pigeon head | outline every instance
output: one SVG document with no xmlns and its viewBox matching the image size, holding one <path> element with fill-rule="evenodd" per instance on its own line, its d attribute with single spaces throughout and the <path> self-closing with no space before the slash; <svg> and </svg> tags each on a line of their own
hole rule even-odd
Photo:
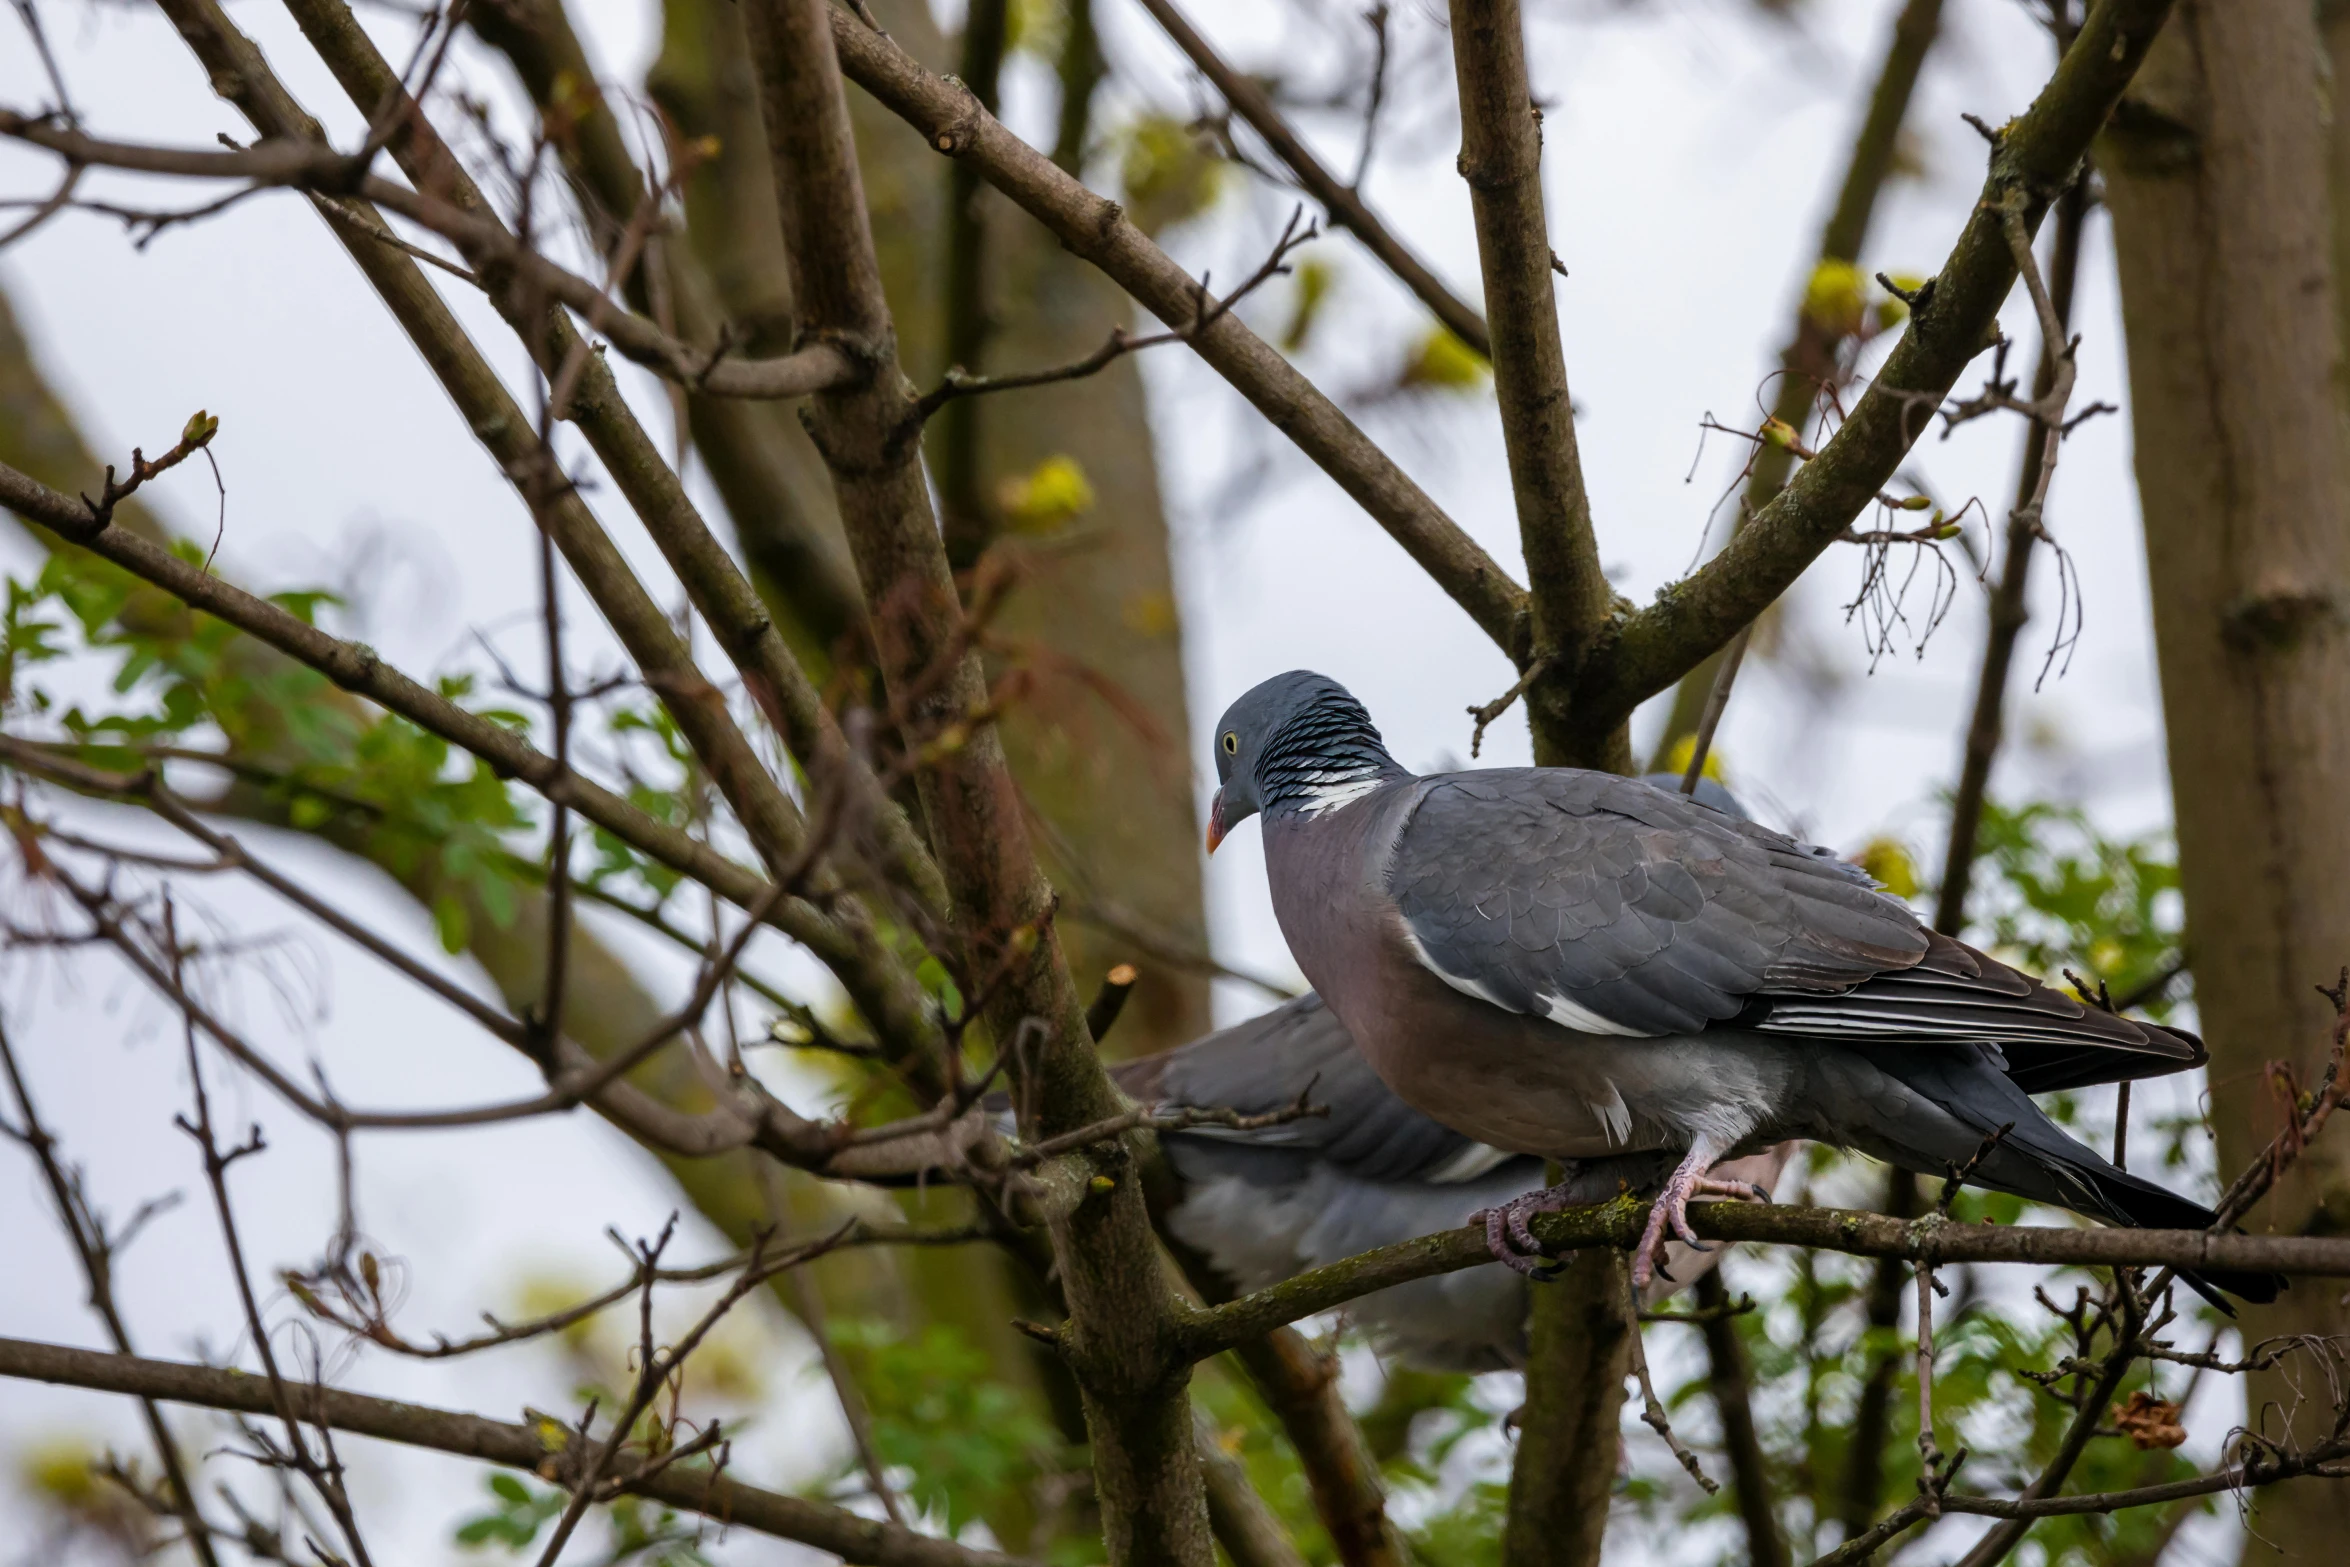
<svg viewBox="0 0 2350 1567">
<path fill-rule="evenodd" d="M 1387 780 L 1409 775 L 1389 755 L 1366 710 L 1343 686 L 1323 675 L 1303 670 L 1288 672 L 1260 683 L 1228 708 L 1215 728 L 1215 744 L 1219 782 L 1206 835 L 1210 853 L 1233 827 L 1256 813 L 1316 812 L 1346 803 Z"/>
</svg>

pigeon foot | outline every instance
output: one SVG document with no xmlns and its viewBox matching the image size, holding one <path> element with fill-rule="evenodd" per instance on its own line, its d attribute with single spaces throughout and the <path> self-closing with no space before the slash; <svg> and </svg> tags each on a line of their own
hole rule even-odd
<svg viewBox="0 0 2350 1567">
<path fill-rule="evenodd" d="M 1713 1249 L 1698 1238 L 1687 1221 L 1687 1205 L 1694 1195 L 1728 1196 L 1744 1200 L 1767 1200 L 1767 1195 L 1751 1183 L 1714 1181 L 1702 1173 L 1713 1163 L 1714 1151 L 1701 1147 L 1693 1148 L 1660 1190 L 1633 1256 L 1631 1279 L 1635 1288 L 1645 1288 L 1662 1265 L 1666 1230 L 1700 1253 Z"/>
<path fill-rule="evenodd" d="M 1532 1233 L 1528 1221 L 1537 1214 L 1560 1211 L 1574 1205 L 1564 1183 L 1524 1194 L 1503 1205 L 1483 1211 L 1487 1248 L 1493 1258 L 1521 1275 L 1537 1282 L 1549 1282 L 1563 1271 L 1564 1263 L 1549 1260 L 1543 1245 Z"/>
</svg>

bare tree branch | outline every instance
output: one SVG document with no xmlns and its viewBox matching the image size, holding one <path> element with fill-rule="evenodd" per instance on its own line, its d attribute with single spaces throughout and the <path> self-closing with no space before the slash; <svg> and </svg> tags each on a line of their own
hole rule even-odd
<svg viewBox="0 0 2350 1567">
<path fill-rule="evenodd" d="M 857 763 L 765 614 L 619 398 L 607 370 L 597 363 L 583 371 L 573 410 L 601 440 L 599 450 L 685 578 L 708 589 L 698 600 L 770 716 L 818 776 L 845 781 L 906 884 L 930 909 L 944 906 L 936 875 L 906 823 Z M 767 772 L 672 627 L 574 490 L 567 486 L 536 512 L 649 678 L 771 865 L 796 854 L 800 831 L 797 809 Z M 524 491 L 550 460 L 528 421 L 413 262 L 345 231 L 345 243 L 502 467 Z M 822 942 L 810 946 L 834 969 L 882 1038 L 917 1055 L 936 1055 L 936 1025 L 919 988 L 852 908 L 810 923 L 796 899 L 778 907 L 778 926 L 803 925 Z M 284 91 L 261 56 L 210 0 L 162 0 L 184 38 L 257 126 L 276 140 L 241 156 L 315 159 L 322 144 L 318 127 Z M 347 13 L 330 2 L 308 10 L 306 23 L 331 45 L 361 104 L 379 103 L 404 91 Z M 494 295 L 553 373 L 585 346 L 568 324 L 507 290 Z M 418 114 L 393 144 L 426 190 L 442 180 L 470 183 Z M 320 207 L 331 220 L 349 215 L 340 204 Z"/>
<path fill-rule="evenodd" d="M 1266 91 L 1255 79 L 1231 67 L 1171 0 L 1141 0 L 1145 8 L 1240 117 L 1257 132 L 1307 193 L 1322 204 L 1331 226 L 1350 232 L 1453 333 L 1482 357 L 1492 360 L 1493 350 L 1484 317 L 1449 288 L 1371 210 L 1360 194 L 1360 170 L 1353 186 L 1342 184 L 1286 122 Z M 1384 21 L 1379 34 L 1382 78 L 1385 55 Z"/>
<path fill-rule="evenodd" d="M 473 211 L 362 172 L 363 160 L 325 147 L 266 142 L 246 152 L 175 151 L 101 141 L 50 123 L 47 117 L 0 109 L 0 132 L 58 152 L 70 171 L 96 166 L 193 176 L 247 178 L 259 185 L 306 189 L 324 198 L 355 197 L 395 213 L 473 252 L 579 313 L 631 361 L 669 380 L 711 396 L 777 400 L 802 397 L 852 378 L 857 371 L 847 358 L 828 345 L 816 344 L 775 359 L 745 359 L 728 355 L 723 343 L 702 350 L 677 340 L 652 320 L 614 305 L 602 286 L 556 265 L 508 232 L 485 208 Z M 492 275 L 478 259 L 459 275 L 481 286 Z M 379 242 L 398 242 L 388 231 L 378 231 Z M 188 221 L 185 214 L 171 214 L 170 221 Z"/>
<path fill-rule="evenodd" d="M 1937 1265 L 1967 1262 L 2089 1266 L 2164 1266 L 2201 1272 L 2256 1271 L 2331 1278 L 2350 1278 L 2350 1238 L 2231 1234 L 2179 1230 L 2060 1228 L 1898 1220 L 1860 1211 L 1708 1202 L 1690 1208 L 1691 1225 L 1706 1239 L 1796 1245 L 1860 1256 L 1890 1256 Z M 1375 1290 L 1491 1261 L 1481 1226 L 1470 1226 L 1383 1248 L 1314 1270 L 1194 1317 L 1185 1329 L 1190 1352 L 1205 1356 L 1273 1326 L 1313 1316 Z M 1636 1243 L 1648 1204 L 1624 1201 L 1538 1218 L 1532 1223 L 1536 1234 L 1550 1250 L 1627 1249 Z"/>
<path fill-rule="evenodd" d="M 959 737 L 915 773 L 970 962 L 995 961 L 996 977 L 972 1003 L 1012 1062 L 1023 1133 L 1048 1139 L 1091 1127 L 1124 1111 L 1085 1034 L 1084 1009 L 1052 927 L 1053 896 L 1037 865 L 997 730 L 982 719 L 988 694 L 908 427 L 913 401 L 897 361 L 834 43 L 842 21 L 860 39 L 896 54 L 895 47 L 821 0 L 757 0 L 745 10 L 804 331 L 844 345 L 873 369 L 867 384 L 818 396 L 809 428 L 825 458 L 874 620 L 880 667 L 900 722 Z M 1212 1553 L 1189 1404 L 1172 1357 L 1176 1301 L 1165 1285 L 1131 1148 L 1116 1139 L 1084 1148 L 1089 1196 L 1052 1227 L 1053 1247 L 1071 1319 L 1058 1338 L 1083 1396 L 1109 1561 L 1207 1565 Z M 1238 325 L 1228 313 L 1200 336 L 1214 342 Z M 977 123 L 994 124 L 967 94 L 960 95 Z M 1054 182 L 1068 178 L 1030 152 Z"/>
<path fill-rule="evenodd" d="M 91 1310 L 98 1316 L 118 1354 L 132 1355 L 133 1347 L 112 1286 L 114 1261 L 137 1220 L 122 1233 L 111 1233 L 87 1200 L 77 1173 L 70 1173 L 57 1156 L 55 1138 L 42 1123 L 4 1026 L 0 1022 L 0 1069 L 4 1069 L 21 1125 L 12 1129 L 0 1124 L 0 1132 L 20 1142 L 32 1154 L 83 1269 Z M 189 1478 L 184 1456 L 154 1399 L 141 1397 L 141 1413 L 165 1479 L 163 1500 L 182 1524 L 183 1539 L 201 1567 L 220 1567 L 219 1557 Z"/>
<path fill-rule="evenodd" d="M 1470 188 L 1485 294 L 1493 325 L 1491 358 L 1522 546 L 1529 572 L 1530 636 L 1521 664 L 1546 668 L 1527 691 L 1538 762 L 1632 770 L 1628 744 L 1621 736 L 1560 725 L 1547 697 L 1550 684 L 1570 685 L 1588 647 L 1606 623 L 1614 596 L 1601 569 L 1581 465 L 1560 332 L 1541 172 L 1542 134 L 1527 75 L 1523 26 L 1516 0 L 1453 0 L 1450 12 L 1462 127 L 1459 171 Z"/>
<path fill-rule="evenodd" d="M 1901 131 L 1920 74 L 1938 34 L 1944 0 L 1908 0 L 1897 19 L 1814 261 L 1813 279 L 1824 265 L 1839 263 L 1849 267 L 1858 261 L 1881 193 L 1892 172 Z M 1840 355 L 1845 323 L 1822 320 L 1814 310 L 1808 277 L 1780 363 L 1778 385 L 1769 417 L 1801 438 L 1808 432 L 1824 394 L 1831 395 L 1845 368 Z M 1678 744 L 1697 732 L 1710 693 L 1720 685 L 1716 669 L 1728 656 L 1728 649 L 1713 654 L 1682 677 L 1652 758 L 1652 767 L 1664 769 Z M 1784 486 L 1795 454 L 1783 443 L 1759 444 L 1749 464 L 1734 529 L 1762 511 Z"/>
<path fill-rule="evenodd" d="M 1849 417 L 1812 462 L 1707 565 L 1622 621 L 1616 635 L 1600 645 L 1572 694 L 1577 721 L 1597 733 L 1725 643 L 1779 596 L 1888 482 L 1967 363 L 1986 347 L 1997 313 L 2018 275 L 1998 214 L 2009 200 L 2021 202 L 2028 229 L 2065 188 L 2171 9 L 2170 0 L 2101 0 L 2047 87 L 2027 112 L 2000 130 L 1983 194 L 1937 278 L 1920 294 L 1907 331 Z"/>
<path fill-rule="evenodd" d="M 1319 232 L 1310 221 L 1299 231 L 1302 207 L 1294 210 L 1268 257 L 1240 286 L 1218 300 L 1209 294 L 1204 283 L 1191 322 L 1182 327 L 1140 337 L 1121 327 L 1113 329 L 1101 346 L 1078 360 L 1042 369 L 981 376 L 966 373 L 958 362 L 950 365 L 940 384 L 916 401 L 917 417 L 928 417 L 968 397 L 1029 388 L 1090 377 L 1127 354 L 1176 343 L 1194 343 L 1198 335 L 1272 277 L 1290 272 L 1285 260 L 1293 249 L 1318 237 Z"/>
<path fill-rule="evenodd" d="M 248 1337 L 264 1371 L 272 1410 L 284 1432 L 284 1447 L 267 1444 L 262 1450 L 275 1461 L 301 1474 L 328 1510 L 358 1567 L 372 1566 L 345 1483 L 345 1471 L 328 1429 L 319 1428 L 319 1452 L 312 1453 L 290 1382 L 282 1372 L 269 1327 L 256 1296 L 228 1186 L 228 1172 L 237 1163 L 264 1150 L 263 1134 L 256 1123 L 242 1143 L 224 1149 L 217 1135 L 197 1038 L 197 1022 L 191 1012 L 183 1014 L 182 1033 L 194 1115 L 175 1117 L 175 1124 L 197 1144 Z M 164 932 L 170 956 L 169 979 L 175 988 L 184 987 L 183 951 L 170 902 L 164 905 Z M 313 1539 L 311 1549 L 324 1557 L 324 1547 Z"/>
<path fill-rule="evenodd" d="M 1000 124 L 960 87 L 925 70 L 902 50 L 843 10 L 834 10 L 830 23 L 843 72 L 920 131 L 937 151 L 971 161 L 987 180 L 1056 234 L 1068 248 L 1098 266 L 1168 326 L 1177 328 L 1192 317 L 1201 286 L 1124 216 L 1116 203 L 1103 200 Z M 1525 594 L 1398 466 L 1282 356 L 1232 315 L 1225 315 L 1194 344 L 1200 354 L 1373 516 L 1498 645 L 1509 651 L 1523 646 Z"/>
<path fill-rule="evenodd" d="M 2053 444 L 2037 421 L 2027 424 L 2016 499 L 2007 525 L 2001 574 L 1990 598 L 1988 630 L 1958 783 L 1955 790 L 1944 866 L 1937 896 L 1935 929 L 1956 936 L 1963 928 L 1980 823 L 1991 770 L 2003 737 L 2003 715 L 2014 651 L 2028 617 L 2027 598 L 2030 564 L 2040 537 L 2046 490 L 2046 461 Z M 2086 166 L 2058 204 L 2048 292 L 2056 336 L 2044 334 L 2032 391 L 2035 402 L 2049 398 L 2057 384 L 2060 364 L 2069 356 L 2067 338 L 2088 198 L 2089 174 Z"/>
<path fill-rule="evenodd" d="M 571 416 L 609 470 L 770 721 L 817 780 L 844 789 L 859 829 L 875 834 L 882 863 L 916 896 L 921 912 L 943 914 L 946 898 L 937 870 L 913 830 L 856 758 L 746 577 L 706 523 L 600 361 L 588 355 Z M 388 101 L 404 90 L 342 0 L 290 0 L 291 11 L 356 104 Z M 485 200 L 418 107 L 410 103 L 390 148 L 420 189 L 449 188 L 459 205 L 490 212 Z M 492 297 L 548 373 L 583 349 L 576 333 L 560 314 L 533 312 L 530 299 L 507 288 Z M 863 979 L 841 976 L 862 1004 L 889 987 L 892 976 L 874 972 Z M 493 220 L 483 242 L 494 251 L 507 231 Z M 592 593 L 604 583 L 573 562 Z M 878 951 L 867 951 L 866 966 L 887 969 Z M 893 1002 L 910 1006 L 914 999 L 899 985 Z M 172 4 L 211 5 L 213 0 L 171 0 Z M 755 788 L 759 780 L 744 779 L 736 787 Z"/>
<path fill-rule="evenodd" d="M 705 1469 L 676 1466 L 631 1481 L 624 1489 L 681 1510 L 720 1519 L 738 1528 L 806 1544 L 863 1567 L 1034 1567 L 1021 1558 L 967 1547 L 800 1497 L 756 1488 Z M 549 1420 L 530 1427 L 321 1387 L 303 1390 L 304 1417 L 330 1429 L 481 1460 L 559 1480 L 569 1434 Z M 0 1338 L 0 1375 L 259 1415 L 274 1414 L 268 1380 L 248 1373 Z"/>
<path fill-rule="evenodd" d="M 560 801 L 646 855 L 747 909 L 766 897 L 770 883 L 685 833 L 655 820 L 605 789 L 557 765 L 509 728 L 472 714 L 387 665 L 370 648 L 323 633 L 275 603 L 247 593 L 123 529 L 100 526 L 86 505 L 0 464 L 0 501 L 19 515 L 107 559 L 196 609 L 220 619 L 489 764 L 499 775 L 517 779 L 550 800 Z M 817 948 L 841 946 L 823 916 L 803 905 L 785 903 L 770 917 L 777 927 Z"/>
</svg>

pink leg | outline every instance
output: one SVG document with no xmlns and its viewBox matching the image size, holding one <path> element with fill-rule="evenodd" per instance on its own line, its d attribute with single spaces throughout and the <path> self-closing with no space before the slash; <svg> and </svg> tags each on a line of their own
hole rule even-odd
<svg viewBox="0 0 2350 1567">
<path fill-rule="evenodd" d="M 1709 1250 L 1694 1233 L 1687 1222 L 1686 1209 L 1690 1197 L 1703 1190 L 1710 1194 L 1751 1195 L 1752 1188 L 1705 1180 L 1702 1173 L 1714 1162 L 1716 1151 L 1701 1144 L 1693 1148 L 1668 1179 L 1655 1201 L 1633 1258 L 1631 1279 L 1636 1289 L 1648 1285 L 1661 1255 L 1666 1227 L 1697 1251 Z"/>
</svg>

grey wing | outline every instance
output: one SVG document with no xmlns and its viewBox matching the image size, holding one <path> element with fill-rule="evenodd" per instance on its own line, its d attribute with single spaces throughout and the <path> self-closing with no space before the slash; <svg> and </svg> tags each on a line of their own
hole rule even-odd
<svg viewBox="0 0 2350 1567">
<path fill-rule="evenodd" d="M 1635 779 L 1567 769 L 1498 770 L 1431 777 L 1393 847 L 1385 879 L 1423 963 L 1456 988 L 1514 1012 L 1542 1015 L 1580 1031 L 1638 1036 L 1681 1034 L 1738 1016 L 1759 996 L 1842 993 L 1881 973 L 1912 967 L 1927 953 L 1928 939 L 1914 913 L 1832 853 Z"/>
<path fill-rule="evenodd" d="M 1304 1101 L 1329 1112 L 1247 1132 L 1206 1126 L 1181 1132 L 1168 1141 L 1179 1163 L 1261 1170 L 1270 1178 L 1302 1158 L 1320 1161 L 1359 1179 L 1374 1181 L 1418 1180 L 1446 1184 L 1486 1173 L 1506 1156 L 1421 1114 L 1395 1095 L 1364 1060 L 1344 1027 L 1313 994 L 1121 1070 L 1122 1086 L 1138 1099 L 1163 1105 L 1230 1109 L 1261 1115 Z"/>
</svg>

